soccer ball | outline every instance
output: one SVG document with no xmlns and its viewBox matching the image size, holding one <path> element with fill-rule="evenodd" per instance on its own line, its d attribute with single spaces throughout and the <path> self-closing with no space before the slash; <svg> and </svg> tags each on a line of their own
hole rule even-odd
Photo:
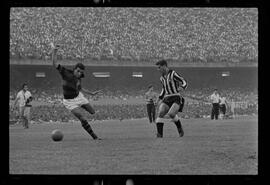
<svg viewBox="0 0 270 185">
<path fill-rule="evenodd" d="M 51 135 L 52 139 L 52 140 L 58 142 L 56 141 L 61 141 L 62 140 L 64 135 L 63 134 L 61 131 L 56 129 L 57 130 L 53 130 Z"/>
</svg>

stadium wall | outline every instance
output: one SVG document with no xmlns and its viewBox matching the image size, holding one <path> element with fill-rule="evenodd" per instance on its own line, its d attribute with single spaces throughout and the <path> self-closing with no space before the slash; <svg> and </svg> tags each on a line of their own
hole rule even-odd
<svg viewBox="0 0 270 185">
<path fill-rule="evenodd" d="M 160 74 L 154 66 L 149 67 L 145 66 L 144 67 L 136 66 L 86 66 L 85 77 L 82 83 L 84 87 L 91 90 L 108 88 L 115 90 L 130 90 L 134 89 L 137 90 L 146 89 L 149 84 L 153 84 L 156 90 L 160 90 L 161 86 L 159 79 Z M 205 88 L 209 87 L 226 88 L 234 87 L 243 88 L 257 88 L 258 84 L 258 67 L 210 67 L 212 68 L 204 67 L 172 67 L 189 82 L 189 89 Z M 58 72 L 54 67 L 46 65 L 10 65 L 10 89 L 18 89 L 24 81 L 25 82 L 29 83 L 30 87 L 44 89 L 52 89 L 61 91 L 61 78 Z M 95 72 L 110 72 L 110 77 L 106 78 L 97 78 L 92 74 Z M 143 77 L 132 77 L 133 72 L 140 72 Z M 71 68 L 71 66 L 66 66 L 67 68 Z"/>
<path fill-rule="evenodd" d="M 102 60 L 90 59 L 88 60 L 75 61 L 73 60 L 59 60 L 58 63 L 69 66 L 74 65 L 78 62 L 82 62 L 83 63 L 87 66 L 114 66 L 119 67 L 117 66 L 136 67 L 151 67 L 155 64 L 156 60 L 151 61 L 151 60 L 144 61 L 120 60 Z M 254 61 L 250 62 L 251 61 L 241 62 L 204 62 L 197 60 L 199 61 L 193 62 L 187 62 L 175 60 L 167 60 L 169 65 L 172 67 L 206 67 L 210 68 L 237 67 L 258 67 L 258 62 Z M 10 59 L 10 65 L 51 65 L 53 61 L 49 60 L 27 59 Z"/>
</svg>

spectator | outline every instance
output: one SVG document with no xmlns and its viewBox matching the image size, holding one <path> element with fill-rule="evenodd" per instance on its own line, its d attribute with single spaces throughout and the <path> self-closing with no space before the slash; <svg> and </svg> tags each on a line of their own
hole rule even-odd
<svg viewBox="0 0 270 185">
<path fill-rule="evenodd" d="M 11 8 L 10 15 L 10 57 L 20 59 L 26 58 L 47 60 L 50 52 L 50 48 L 49 43 L 54 40 L 64 45 L 62 54 L 62 59 L 68 60 L 73 59 L 93 59 L 98 60 L 102 58 L 106 60 L 138 60 L 146 62 L 150 59 L 167 58 L 192 62 L 229 62 L 257 61 L 258 53 L 258 10 L 255 8 L 109 8 L 52 8 L 48 7 L 42 8 L 32 8 Z"/>
</svg>

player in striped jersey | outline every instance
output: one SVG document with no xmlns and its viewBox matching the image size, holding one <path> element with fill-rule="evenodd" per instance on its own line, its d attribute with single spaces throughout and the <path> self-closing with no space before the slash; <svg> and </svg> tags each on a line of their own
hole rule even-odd
<svg viewBox="0 0 270 185">
<path fill-rule="evenodd" d="M 167 113 L 169 117 L 170 117 L 177 127 L 178 132 L 180 137 L 183 137 L 184 133 L 179 117 L 178 118 L 177 113 L 182 111 L 184 100 L 180 93 L 181 90 L 185 90 L 187 86 L 187 83 L 185 79 L 179 75 L 176 71 L 169 69 L 168 64 L 167 66 L 167 61 L 163 60 L 156 62 L 156 65 L 161 75 L 160 79 L 163 87 L 158 99 L 157 105 L 159 105 L 158 112 L 158 116 L 156 120 L 157 132 L 157 137 L 161 138 L 163 137 L 163 133 L 164 117 Z"/>
</svg>

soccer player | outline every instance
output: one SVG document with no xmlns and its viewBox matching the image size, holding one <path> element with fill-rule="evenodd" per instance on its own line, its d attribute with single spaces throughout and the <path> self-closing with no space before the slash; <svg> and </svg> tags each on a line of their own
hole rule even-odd
<svg viewBox="0 0 270 185">
<path fill-rule="evenodd" d="M 219 114 L 219 109 L 220 97 L 218 93 L 217 89 L 214 89 L 214 91 L 212 95 L 211 94 L 210 99 L 212 102 L 212 107 L 211 116 L 211 120 L 213 120 L 215 118 L 217 121 Z"/>
<path fill-rule="evenodd" d="M 149 120 L 150 123 L 155 122 L 155 115 L 156 113 L 155 108 L 156 96 L 156 92 L 155 94 L 154 89 L 152 85 L 149 85 L 148 90 L 145 94 L 146 99 L 147 103 L 147 112 Z"/>
<path fill-rule="evenodd" d="M 23 127 L 27 129 L 29 128 L 30 118 L 30 110 L 32 106 L 30 103 L 33 100 L 32 95 L 28 89 L 28 87 L 26 83 L 25 82 L 22 86 L 21 90 L 18 92 L 16 98 L 14 102 L 14 110 L 18 101 L 19 103 L 19 112 L 20 120 L 22 123 Z"/>
<path fill-rule="evenodd" d="M 63 82 L 63 94 L 64 96 L 63 103 L 66 108 L 71 111 L 72 114 L 80 120 L 82 126 L 87 132 L 94 140 L 100 139 L 94 132 L 83 114 L 83 109 L 87 111 L 89 113 L 94 115 L 95 111 L 88 101 L 84 96 L 81 91 L 82 91 L 89 94 L 93 96 L 101 92 L 102 91 L 99 91 L 91 92 L 81 87 L 81 80 L 84 76 L 83 70 L 84 72 L 85 67 L 82 63 L 78 63 L 74 66 L 73 70 L 67 69 L 59 64 L 57 66 L 56 63 L 56 55 L 59 48 L 59 45 L 55 46 L 57 47 L 53 47 L 52 55 L 52 59 L 53 65 L 59 72 L 62 78 Z"/>
<path fill-rule="evenodd" d="M 157 134 L 158 139 L 159 138 L 163 138 L 163 133 L 164 117 L 167 113 L 169 116 L 175 124 L 177 128 L 180 137 L 183 137 L 184 133 L 179 117 L 178 118 L 177 113 L 182 111 L 183 105 L 183 98 L 181 94 L 180 95 L 180 91 L 185 90 L 187 86 L 187 83 L 185 79 L 179 75 L 176 71 L 169 69 L 168 65 L 166 60 L 161 60 L 156 63 L 158 70 L 161 74 L 160 80 L 163 86 L 157 102 L 158 108 L 158 116 L 156 120 Z"/>
</svg>

